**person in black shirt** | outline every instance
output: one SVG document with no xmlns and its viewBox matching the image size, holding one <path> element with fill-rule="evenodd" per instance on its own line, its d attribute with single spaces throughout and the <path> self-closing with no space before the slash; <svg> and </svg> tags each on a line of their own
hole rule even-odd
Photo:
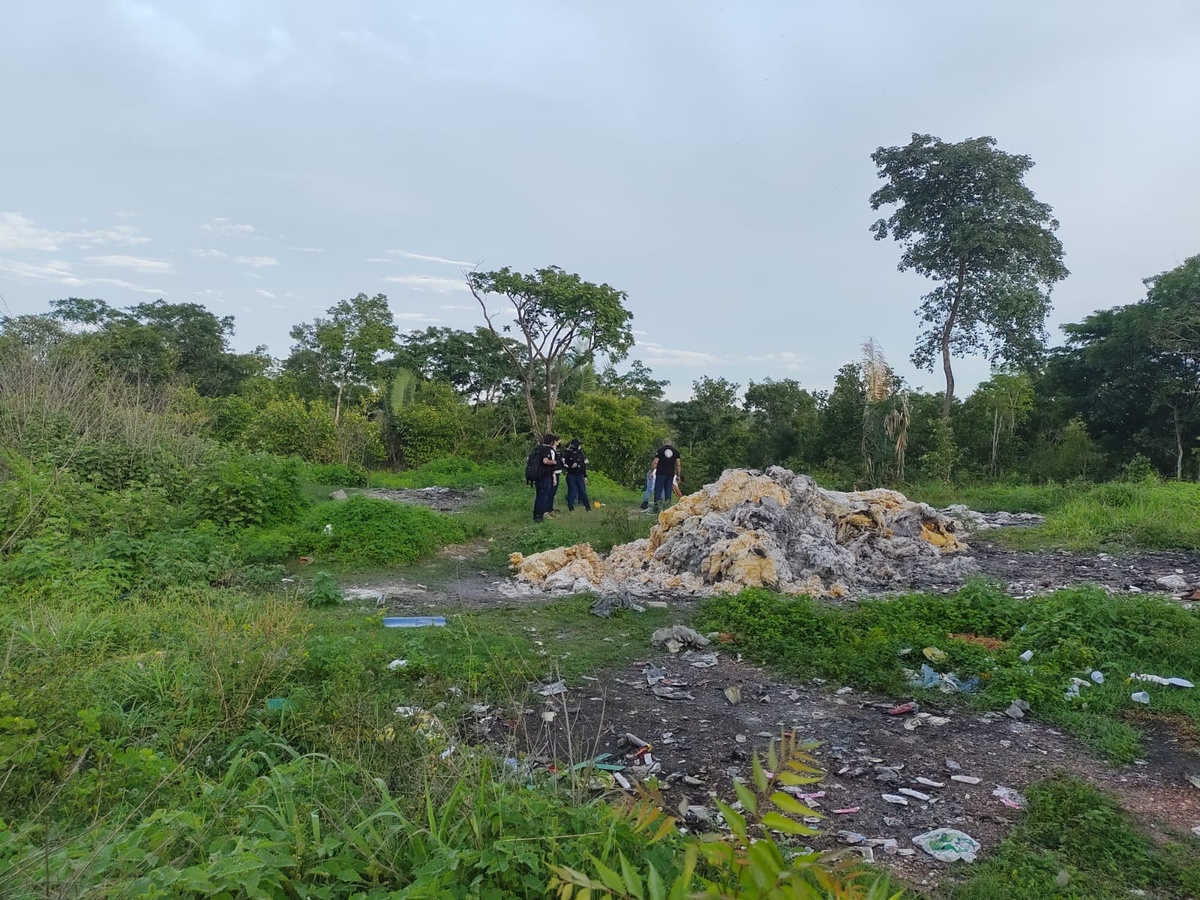
<svg viewBox="0 0 1200 900">
<path fill-rule="evenodd" d="M 584 509 L 590 511 L 592 507 L 586 490 L 587 478 L 587 466 L 589 461 L 582 449 L 578 439 L 572 439 L 562 455 L 562 461 L 565 468 L 567 485 L 567 503 L 569 511 L 574 511 L 576 501 L 580 503 Z"/>
<path fill-rule="evenodd" d="M 681 477 L 680 460 L 678 450 L 672 446 L 669 439 L 663 439 L 662 444 L 655 457 L 655 467 L 656 471 L 654 491 L 654 511 L 658 512 L 660 508 L 660 502 L 665 506 L 669 506 L 672 498 L 672 490 L 677 476 Z"/>
<path fill-rule="evenodd" d="M 547 432 L 543 437 L 540 447 L 542 453 L 540 474 L 535 484 L 536 492 L 533 513 L 533 522 L 542 522 L 546 513 L 551 509 L 555 485 L 555 475 L 557 468 L 555 445 L 558 439 L 556 435 Z"/>
</svg>

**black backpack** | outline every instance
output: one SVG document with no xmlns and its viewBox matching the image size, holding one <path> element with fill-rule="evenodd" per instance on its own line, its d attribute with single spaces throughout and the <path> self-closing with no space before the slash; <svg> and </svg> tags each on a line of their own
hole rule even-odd
<svg viewBox="0 0 1200 900">
<path fill-rule="evenodd" d="M 541 444 L 533 449 L 527 458 L 525 474 L 527 485 L 532 485 L 541 478 L 542 470 L 542 462 L 544 449 Z"/>
</svg>

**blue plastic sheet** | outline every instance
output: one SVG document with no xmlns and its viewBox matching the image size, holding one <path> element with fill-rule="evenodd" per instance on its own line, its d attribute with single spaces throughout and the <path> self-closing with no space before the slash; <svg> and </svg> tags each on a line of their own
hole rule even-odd
<svg viewBox="0 0 1200 900">
<path fill-rule="evenodd" d="M 438 616 L 407 616 L 405 617 L 384 617 L 382 621 L 383 627 L 396 628 L 411 628 L 436 626 L 441 627 L 446 625 L 445 617 Z"/>
</svg>

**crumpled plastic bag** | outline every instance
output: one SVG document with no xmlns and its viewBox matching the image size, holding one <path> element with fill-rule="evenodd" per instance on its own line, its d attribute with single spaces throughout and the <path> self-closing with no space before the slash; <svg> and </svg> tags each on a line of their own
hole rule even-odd
<svg viewBox="0 0 1200 900">
<path fill-rule="evenodd" d="M 940 861 L 951 862 L 959 860 L 973 862 L 980 847 L 976 840 L 963 832 L 948 828 L 940 828 L 912 837 L 912 843 Z"/>
</svg>

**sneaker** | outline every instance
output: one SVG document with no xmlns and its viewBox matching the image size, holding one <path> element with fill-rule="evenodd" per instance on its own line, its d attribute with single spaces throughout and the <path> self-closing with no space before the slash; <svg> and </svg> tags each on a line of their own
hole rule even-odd
<svg viewBox="0 0 1200 900">
<path fill-rule="evenodd" d="M 649 507 L 649 501 L 643 500 L 639 507 L 643 510 L 647 510 Z"/>
</svg>

